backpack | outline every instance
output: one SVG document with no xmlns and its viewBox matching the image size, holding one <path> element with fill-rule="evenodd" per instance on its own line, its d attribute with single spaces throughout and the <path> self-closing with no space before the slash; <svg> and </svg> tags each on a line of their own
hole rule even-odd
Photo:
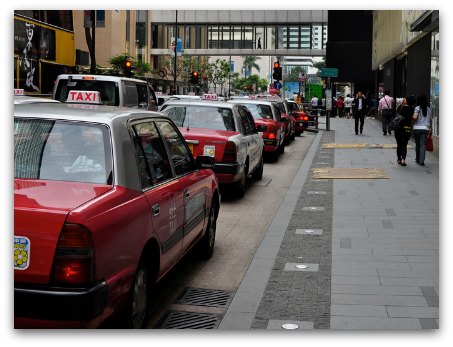
<svg viewBox="0 0 453 347">
<path fill-rule="evenodd" d="M 389 124 L 389 129 L 394 131 L 398 129 L 400 125 L 401 121 L 405 120 L 404 119 L 404 117 L 399 114 L 396 115 L 396 116 L 392 118 L 391 122 Z"/>
</svg>

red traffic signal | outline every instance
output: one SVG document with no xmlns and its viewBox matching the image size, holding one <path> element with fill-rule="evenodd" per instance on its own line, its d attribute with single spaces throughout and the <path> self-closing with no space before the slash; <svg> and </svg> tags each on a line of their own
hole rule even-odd
<svg viewBox="0 0 453 347">
<path fill-rule="evenodd" d="M 132 61 L 129 59 L 125 59 L 123 63 L 123 67 L 124 73 L 126 77 L 131 77 L 133 76 L 133 72 L 132 71 L 135 67 L 134 65 L 133 67 Z"/>
<path fill-rule="evenodd" d="M 193 84 L 198 84 L 199 80 L 199 75 L 198 71 L 192 71 L 190 79 L 190 83 Z"/>
<path fill-rule="evenodd" d="M 278 61 L 274 62 L 273 66 L 274 68 L 275 69 L 280 67 L 280 65 Z"/>
</svg>

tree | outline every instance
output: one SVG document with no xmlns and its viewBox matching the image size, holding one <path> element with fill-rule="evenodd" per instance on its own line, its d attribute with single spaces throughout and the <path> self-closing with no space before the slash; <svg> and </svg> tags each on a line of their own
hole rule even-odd
<svg viewBox="0 0 453 347">
<path fill-rule="evenodd" d="M 260 68 L 256 61 L 261 59 L 261 57 L 253 56 L 246 56 L 243 62 L 243 68 L 248 68 L 249 71 L 249 75 L 252 75 L 252 68 L 254 68 L 259 72 L 260 72 Z"/>
<path fill-rule="evenodd" d="M 267 80 L 259 77 L 259 75 L 251 75 L 247 77 L 241 77 L 236 72 L 232 77 L 232 86 L 233 90 L 237 93 L 242 93 L 245 91 L 245 87 L 247 87 L 247 92 L 251 92 L 255 93 L 261 90 L 267 89 Z"/>
<path fill-rule="evenodd" d="M 151 68 L 150 64 L 146 63 L 142 61 L 136 61 L 135 58 L 131 57 L 126 53 L 112 57 L 108 60 L 112 68 L 112 74 L 117 75 L 123 75 L 124 73 L 123 68 L 125 60 L 130 59 L 135 67 L 134 71 L 134 77 L 144 76 L 144 74 L 150 72 Z"/>
<path fill-rule="evenodd" d="M 286 75 L 285 81 L 292 82 L 299 81 L 299 73 L 305 73 L 305 69 L 304 68 L 300 66 L 297 66 L 293 68 L 290 73 Z"/>
<path fill-rule="evenodd" d="M 324 59 L 322 61 L 316 62 L 313 64 L 313 68 L 314 67 L 318 69 L 317 74 L 319 77 L 321 74 L 321 69 L 326 67 L 326 63 Z"/>
</svg>

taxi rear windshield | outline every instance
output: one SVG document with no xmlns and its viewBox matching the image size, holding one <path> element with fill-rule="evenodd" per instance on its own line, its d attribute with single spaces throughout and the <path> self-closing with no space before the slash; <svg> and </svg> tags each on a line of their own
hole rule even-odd
<svg viewBox="0 0 453 347">
<path fill-rule="evenodd" d="M 14 178 L 66 181 L 102 184 L 112 184 L 112 159 L 108 128 L 102 125 L 87 123 L 80 123 L 38 119 L 29 119 L 15 118 L 14 123 Z"/>
<path fill-rule="evenodd" d="M 116 82 L 108 81 L 94 80 L 64 79 L 60 79 L 56 90 L 55 99 L 61 102 L 66 102 L 68 97 L 69 92 L 74 90 L 83 91 L 99 91 L 102 104 L 112 106 L 119 106 L 119 94 L 117 84 Z"/>
<path fill-rule="evenodd" d="M 200 128 L 216 130 L 236 131 L 232 110 L 227 108 L 203 106 L 175 106 L 171 105 L 161 111 L 172 119 L 176 126 L 187 128 Z"/>
<path fill-rule="evenodd" d="M 269 105 L 251 104 L 247 104 L 245 105 L 255 119 L 261 119 L 259 118 L 268 119 L 273 119 L 272 109 Z"/>
</svg>

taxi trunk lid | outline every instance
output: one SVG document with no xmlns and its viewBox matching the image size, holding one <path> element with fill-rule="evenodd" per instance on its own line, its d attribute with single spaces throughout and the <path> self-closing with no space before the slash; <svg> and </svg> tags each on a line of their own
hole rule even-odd
<svg viewBox="0 0 453 347">
<path fill-rule="evenodd" d="M 62 228 L 70 211 L 110 190 L 113 186 L 72 182 L 33 180 L 15 179 L 14 188 L 14 282 L 21 283 L 48 284 L 51 272 L 55 252 Z"/>
<path fill-rule="evenodd" d="M 200 155 L 212 156 L 216 162 L 222 162 L 224 152 L 226 145 L 230 138 L 238 135 L 239 133 L 235 131 L 205 129 L 197 128 L 192 128 L 188 130 L 184 128 L 179 128 L 189 146 L 195 158 Z"/>
</svg>

